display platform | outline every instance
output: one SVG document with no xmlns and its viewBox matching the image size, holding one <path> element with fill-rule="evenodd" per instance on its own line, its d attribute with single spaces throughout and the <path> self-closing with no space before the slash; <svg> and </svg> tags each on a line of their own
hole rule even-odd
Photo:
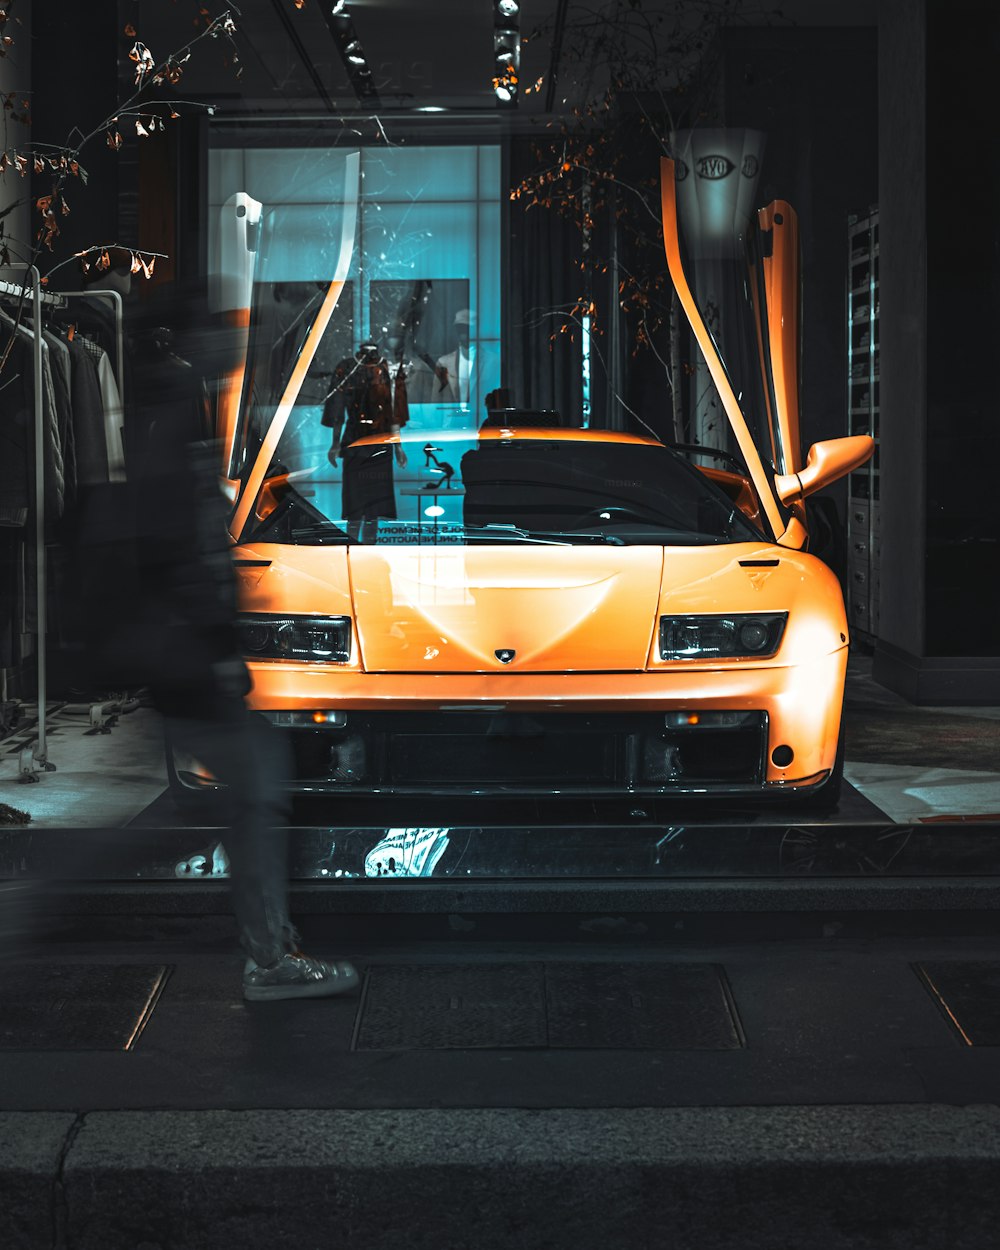
<svg viewBox="0 0 1000 1250">
<path fill-rule="evenodd" d="M 1000 840 L 995 824 L 955 823 L 929 825 L 745 823 L 713 824 L 680 821 L 667 825 L 436 825 L 302 826 L 291 829 L 289 865 L 291 881 L 336 885 L 351 881 L 432 879 L 439 882 L 588 882 L 861 878 L 988 878 L 1000 875 Z M 0 833 L 0 881 L 19 877 L 88 882 L 155 882 L 217 880 L 227 877 L 228 865 L 221 828 L 189 828 L 18 830 Z"/>
<path fill-rule="evenodd" d="M 319 794 L 295 796 L 291 823 L 298 826 L 442 825 L 511 826 L 532 824 L 541 826 L 646 825 L 671 825 L 679 822 L 698 824 L 769 824 L 800 820 L 810 824 L 842 824 L 887 823 L 891 818 L 852 784 L 844 782 L 836 811 L 826 815 L 794 810 L 788 803 L 638 795 L 613 797 L 544 797 L 520 795 L 479 797 L 472 795 L 367 796 Z M 203 803 L 180 804 L 173 791 L 166 789 L 127 823 L 135 829 L 216 823 Z"/>
</svg>

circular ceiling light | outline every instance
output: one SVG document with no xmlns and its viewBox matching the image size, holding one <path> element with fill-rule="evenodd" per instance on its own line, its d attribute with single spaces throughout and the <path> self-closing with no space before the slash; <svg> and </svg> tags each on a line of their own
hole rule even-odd
<svg viewBox="0 0 1000 1250">
<path fill-rule="evenodd" d="M 512 17 L 518 13 L 519 9 L 519 5 L 516 0 L 499 0 L 497 7 L 502 16 L 508 18 Z"/>
</svg>

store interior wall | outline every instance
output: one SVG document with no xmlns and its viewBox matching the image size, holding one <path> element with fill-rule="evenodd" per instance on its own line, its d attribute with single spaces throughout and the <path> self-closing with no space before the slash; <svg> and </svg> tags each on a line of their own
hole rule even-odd
<svg viewBox="0 0 1000 1250">
<path fill-rule="evenodd" d="M 1000 330 L 1000 231 L 997 224 L 998 174 L 991 120 L 995 110 L 995 69 L 1000 51 L 1000 11 L 995 4 L 929 2 L 927 9 L 927 291 L 927 498 L 926 651 L 929 656 L 1000 656 L 1000 630 L 981 588 L 1000 585 L 1000 533 L 993 487 L 1000 452 L 994 362 Z"/>
<path fill-rule="evenodd" d="M 924 554 L 919 534 L 925 509 L 926 369 L 926 201 L 920 191 L 926 184 L 924 113 L 926 48 L 926 18 L 924 0 L 882 0 L 879 13 L 879 45 L 884 49 L 879 76 L 879 127 L 884 137 L 879 171 L 881 339 L 881 431 L 882 593 L 880 607 L 881 642 L 917 657 L 924 651 Z"/>
<path fill-rule="evenodd" d="M 505 344 L 510 397 L 515 406 L 557 410 L 573 426 L 581 423 L 582 395 L 582 357 L 580 336 L 558 332 L 581 294 L 582 237 L 576 225 L 555 211 L 517 199 L 510 207 L 510 342 Z M 515 136 L 510 142 L 510 188 L 516 188 L 537 166 L 534 150 L 536 140 L 529 136 Z"/>
<path fill-rule="evenodd" d="M 996 6 L 970 0 L 958 5 L 934 0 L 881 0 L 880 128 L 885 138 L 880 168 L 882 335 L 882 624 L 874 660 L 875 679 L 916 703 L 994 703 L 1000 700 L 1000 644 L 989 590 L 997 582 L 1000 533 L 991 481 L 999 450 L 992 367 L 999 323 L 995 168 L 988 125 L 992 73 L 1000 32 Z"/>
<path fill-rule="evenodd" d="M 119 99 L 119 85 L 131 79 L 121 64 L 128 50 L 118 22 L 117 5 L 31 4 L 32 83 L 46 83 L 48 89 L 34 91 L 31 132 L 33 142 L 63 142 L 74 125 L 88 133 L 100 120 L 114 115 Z M 64 193 L 70 213 L 58 217 L 59 233 L 56 249 L 41 261 L 43 271 L 79 251 L 100 244 L 135 240 L 138 195 L 135 181 L 138 153 L 133 133 L 117 152 L 112 150 L 101 135 L 88 145 L 82 161 L 87 173 L 86 185 L 76 179 L 68 180 Z M 79 288 L 79 272 L 75 264 L 66 264 L 51 285 L 70 290 Z M 51 175 L 31 173 L 32 200 L 51 193 Z M 33 215 L 29 231 L 33 235 L 38 215 Z M 127 118 L 120 121 L 123 132 L 128 133 Z"/>
<path fill-rule="evenodd" d="M 0 96 L 7 97 L 14 92 L 15 103 L 13 111 L 23 117 L 23 101 L 31 101 L 31 43 L 32 33 L 31 12 L 29 8 L 18 14 L 20 22 L 11 36 L 15 41 L 0 60 Z M 10 209 L 1 220 L 4 241 L 28 239 L 30 230 L 31 212 L 24 181 L 7 177 L 0 179 L 0 211 Z M 25 122 L 15 122 L 5 113 L 4 147 L 15 146 L 18 140 L 27 137 L 30 132 Z M 27 258 L 22 248 L 10 246 L 11 262 L 23 263 Z"/>
</svg>

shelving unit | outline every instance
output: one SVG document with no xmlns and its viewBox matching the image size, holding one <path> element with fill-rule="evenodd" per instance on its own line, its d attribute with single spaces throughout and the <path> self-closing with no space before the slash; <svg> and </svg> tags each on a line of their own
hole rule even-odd
<svg viewBox="0 0 1000 1250">
<path fill-rule="evenodd" d="M 847 345 L 847 394 L 848 432 L 852 435 L 869 433 L 875 440 L 875 452 L 867 464 L 850 475 L 848 489 L 848 615 L 854 636 L 871 643 L 878 637 L 879 623 L 880 497 L 879 468 L 879 214 L 873 205 L 866 216 L 851 216 L 848 220 L 848 262 L 846 288 Z"/>
</svg>

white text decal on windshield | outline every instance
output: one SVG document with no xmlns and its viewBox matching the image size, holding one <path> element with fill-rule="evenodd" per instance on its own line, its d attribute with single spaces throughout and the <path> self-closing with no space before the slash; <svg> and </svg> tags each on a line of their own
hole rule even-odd
<svg viewBox="0 0 1000 1250">
<path fill-rule="evenodd" d="M 465 541 L 465 531 L 463 526 L 455 523 L 426 521 L 400 521 L 379 519 L 375 535 L 375 545 L 462 545 Z"/>
</svg>

